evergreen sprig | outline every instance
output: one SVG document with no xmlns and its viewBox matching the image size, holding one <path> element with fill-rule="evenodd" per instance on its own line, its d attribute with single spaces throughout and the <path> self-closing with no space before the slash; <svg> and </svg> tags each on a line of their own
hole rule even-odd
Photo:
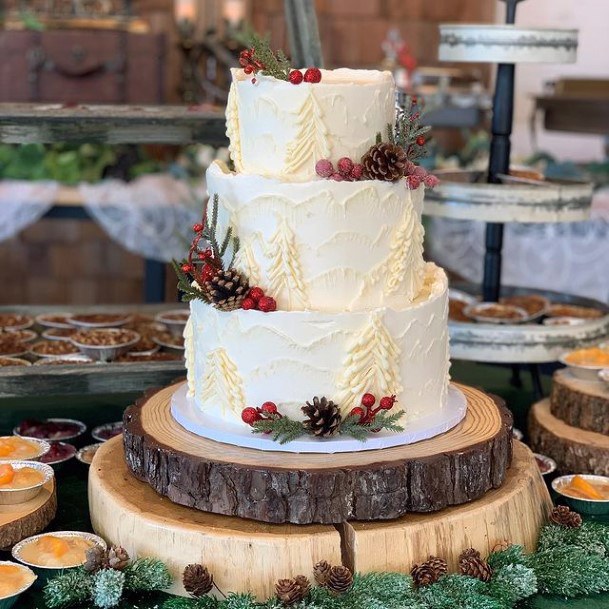
<svg viewBox="0 0 609 609">
<path fill-rule="evenodd" d="M 50 579 L 44 588 L 44 598 L 46 606 L 50 609 L 54 609 L 74 606 L 84 602 L 90 597 L 92 585 L 92 578 L 82 569 L 71 569 L 52 579 Z"/>
<path fill-rule="evenodd" d="M 342 420 L 338 429 L 337 435 L 348 435 L 363 442 L 374 432 L 384 430 L 398 432 L 404 429 L 397 423 L 404 413 L 402 410 L 390 414 L 388 411 L 378 412 L 373 421 L 366 423 L 360 423 L 360 418 L 356 416 L 349 416 Z M 253 433 L 272 434 L 272 439 L 282 444 L 286 444 L 304 435 L 312 435 L 301 421 L 296 421 L 288 417 L 277 414 L 270 414 L 265 418 L 252 423 Z"/>
<path fill-rule="evenodd" d="M 390 124 L 387 127 L 387 136 L 389 141 L 400 146 L 406 151 L 408 159 L 412 161 L 427 154 L 426 149 L 416 143 L 417 138 L 425 135 L 430 132 L 431 128 L 429 125 L 421 126 L 422 105 L 414 100 L 410 95 L 405 100 L 404 108 L 399 110 L 397 114 L 395 126 Z"/>
<path fill-rule="evenodd" d="M 291 68 L 290 62 L 287 58 L 282 50 L 273 51 L 270 46 L 269 38 L 253 34 L 251 38 L 250 45 L 254 52 L 254 58 L 264 65 L 264 69 L 260 73 L 271 76 L 278 79 L 288 81 Z"/>
<path fill-rule="evenodd" d="M 211 205 L 211 218 L 209 218 L 209 209 L 204 218 L 204 228 L 201 234 L 203 240 L 208 242 L 212 251 L 213 259 L 218 261 L 222 261 L 230 244 L 232 243 L 232 257 L 226 268 L 231 268 L 234 262 L 234 258 L 240 246 L 239 238 L 233 235 L 233 230 L 231 226 L 228 227 L 226 233 L 222 239 L 221 245 L 218 239 L 218 234 L 219 197 L 217 193 L 213 195 Z"/>
<path fill-rule="evenodd" d="M 181 265 L 187 263 L 186 259 L 180 262 L 173 259 L 171 263 L 178 280 L 178 290 L 181 294 L 181 300 L 184 302 L 189 302 L 193 300 L 201 300 L 209 304 L 210 302 L 209 298 L 204 291 L 197 287 L 192 285 L 193 280 L 182 270 Z"/>
</svg>

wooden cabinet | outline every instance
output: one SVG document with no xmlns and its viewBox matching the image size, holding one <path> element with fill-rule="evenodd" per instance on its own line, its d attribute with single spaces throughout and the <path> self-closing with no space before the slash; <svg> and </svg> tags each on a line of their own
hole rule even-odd
<svg viewBox="0 0 609 609">
<path fill-rule="evenodd" d="M 110 103 L 115 104 L 159 103 L 163 101 L 164 39 L 162 35 L 152 34 L 137 34 L 124 31 L 82 30 L 17 31 L 0 31 L 0 102 Z"/>
</svg>

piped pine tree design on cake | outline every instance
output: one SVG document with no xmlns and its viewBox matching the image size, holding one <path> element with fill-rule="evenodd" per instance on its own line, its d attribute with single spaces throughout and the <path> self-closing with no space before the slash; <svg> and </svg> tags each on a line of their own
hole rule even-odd
<svg viewBox="0 0 609 609">
<path fill-rule="evenodd" d="M 234 267 L 248 278 L 251 285 L 259 285 L 261 282 L 261 277 L 260 268 L 256 259 L 253 248 L 253 243 L 255 235 L 251 236 L 242 242 L 240 248 L 235 257 Z"/>
<path fill-rule="evenodd" d="M 184 351 L 187 374 L 187 379 L 188 395 L 192 397 L 195 393 L 194 366 L 194 353 L 195 353 L 193 325 L 191 316 L 189 317 L 184 330 Z"/>
<path fill-rule="evenodd" d="M 246 402 L 242 380 L 236 365 L 229 356 L 224 348 L 217 348 L 207 354 L 204 370 L 204 376 L 202 380 L 201 401 L 208 403 L 220 408 L 225 412 L 229 410 L 239 416 Z"/>
<path fill-rule="evenodd" d="M 313 166 L 317 160 L 325 158 L 330 154 L 327 138 L 328 132 L 323 120 L 322 112 L 311 88 L 297 114 L 297 131 L 295 139 L 287 146 L 286 173 L 292 173 L 307 164 Z"/>
<path fill-rule="evenodd" d="M 342 412 L 349 412 L 353 407 L 358 406 L 362 395 L 367 392 L 378 395 L 400 394 L 403 388 L 401 382 L 399 367 L 401 351 L 384 325 L 380 312 L 375 312 L 370 315 L 369 321 L 354 339 L 348 350 L 348 354 L 342 366 L 342 371 L 337 381 L 338 391 L 336 402 L 340 404 Z"/>
<path fill-rule="evenodd" d="M 226 114 L 226 132 L 229 137 L 229 152 L 235 168 L 236 172 L 242 172 L 243 168 L 241 156 L 241 145 L 238 111 L 237 87 L 233 81 L 230 87 L 228 96 Z"/>
<path fill-rule="evenodd" d="M 409 209 L 401 222 L 393 233 L 390 243 L 390 254 L 386 262 L 386 295 L 398 292 L 401 285 L 405 285 L 407 294 L 416 294 L 419 290 L 422 279 L 423 267 L 423 227 L 416 214 Z"/>
<path fill-rule="evenodd" d="M 284 220 L 279 222 L 276 230 L 269 242 L 268 251 L 271 261 L 269 269 L 269 292 L 277 298 L 282 293 L 286 294 L 289 309 L 297 306 L 308 308 L 309 301 L 306 291 L 295 236 L 288 224 Z"/>
</svg>

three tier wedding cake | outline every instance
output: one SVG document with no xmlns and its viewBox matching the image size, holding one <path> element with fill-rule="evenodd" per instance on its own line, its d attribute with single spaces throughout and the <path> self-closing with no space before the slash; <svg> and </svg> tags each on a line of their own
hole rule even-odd
<svg viewBox="0 0 609 609">
<path fill-rule="evenodd" d="M 269 50 L 264 63 L 249 50 L 241 54 L 241 69 L 234 69 L 226 115 L 232 167 L 216 162 L 207 172 L 209 202 L 203 223 L 197 225 L 189 259 L 177 267 L 186 296 L 191 300 L 191 315 L 185 333 L 188 397 L 204 420 L 274 431 L 278 419 L 302 426 L 302 432 L 325 438 L 353 428 L 354 421 L 374 432 L 376 414 L 381 428 L 394 404 L 387 430 L 406 428 L 431 416 L 437 425 L 447 407 L 449 364 L 447 321 L 447 278 L 441 269 L 423 260 L 424 233 L 421 218 L 425 185 L 433 186 L 436 179 L 413 162 L 425 146 L 425 129 L 419 126 L 420 110 L 415 99 L 396 119 L 396 88 L 391 73 L 368 70 L 293 70 Z"/>
</svg>

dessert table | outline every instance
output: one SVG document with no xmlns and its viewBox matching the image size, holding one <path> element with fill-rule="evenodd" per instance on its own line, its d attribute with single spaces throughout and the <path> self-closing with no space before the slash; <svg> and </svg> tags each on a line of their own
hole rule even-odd
<svg viewBox="0 0 609 609">
<path fill-rule="evenodd" d="M 8 398 L 0 401 L 0 432 L 7 433 L 21 420 L 32 417 L 55 416 L 80 419 L 91 429 L 98 424 L 110 422 L 120 419 L 124 408 L 138 397 L 134 392 L 108 395 L 80 396 L 32 398 Z M 57 472 L 58 488 L 58 514 L 50 528 L 56 530 L 90 530 L 87 497 L 87 485 L 88 467 L 75 460 L 70 460 Z M 534 401 L 532 392 L 526 389 L 520 390 L 510 386 L 509 379 L 511 373 L 508 368 L 464 362 L 456 362 L 450 371 L 454 380 L 475 386 L 479 386 L 504 398 L 515 414 L 515 426 L 526 429 L 526 415 L 530 404 Z M 531 599 L 525 607 L 532 609 L 594 609 L 609 606 L 609 593 L 575 600 L 538 596 Z M 159 608 L 168 597 L 164 594 L 154 594 L 138 598 L 131 597 L 120 605 L 121 609 L 148 609 Z M 41 591 L 31 591 L 20 599 L 19 609 L 43 609 L 44 603 Z M 87 434 L 81 442 L 85 444 L 92 442 Z M 544 381 L 548 390 L 550 383 L 550 378 L 545 376 Z M 8 558 L 8 554 L 0 552 L 0 560 Z"/>
</svg>

